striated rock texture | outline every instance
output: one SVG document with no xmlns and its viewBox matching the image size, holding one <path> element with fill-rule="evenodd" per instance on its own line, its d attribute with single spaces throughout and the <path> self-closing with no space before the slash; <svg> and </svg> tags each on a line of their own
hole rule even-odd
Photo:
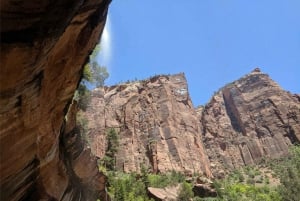
<svg viewBox="0 0 300 201">
<path fill-rule="evenodd" d="M 69 182 L 67 191 L 63 200 L 96 200 L 97 198 L 101 198 L 101 200 L 109 201 L 110 200 L 105 191 L 105 187 L 107 179 L 104 175 L 99 173 L 97 161 L 97 158 L 91 153 L 91 149 L 86 147 L 84 141 L 81 137 L 81 132 L 77 125 L 76 127 L 77 105 L 76 101 L 73 101 L 66 116 L 66 120 L 63 125 L 62 135 L 60 137 L 60 157 L 63 161 L 65 166 L 66 171 L 69 176 Z"/>
<path fill-rule="evenodd" d="M 139 171 L 143 164 L 144 165 L 152 168 L 153 172 L 164 172 L 172 170 L 184 172 L 191 174 L 195 172 L 211 176 L 208 160 L 202 143 L 201 132 L 196 113 L 191 102 L 188 92 L 187 84 L 184 74 L 179 74 L 170 76 L 156 76 L 144 81 L 118 85 L 112 87 L 93 90 L 91 104 L 85 115 L 89 123 L 89 135 L 92 145 L 92 149 L 98 157 L 103 157 L 105 150 L 105 133 L 108 128 L 115 128 L 119 134 L 119 145 L 118 152 L 116 156 L 116 168 L 125 172 L 134 171 Z"/>
<path fill-rule="evenodd" d="M 82 147 L 79 138 L 73 136 L 72 128 L 66 132 L 63 127 L 63 122 L 73 95 L 81 76 L 81 70 L 95 44 L 99 41 L 99 37 L 104 27 L 109 0 L 99 0 L 71 1 L 67 0 L 55 1 L 46 0 L 37 2 L 31 0 L 23 1 L 3 0 L 0 4 L 1 13 L 0 28 L 1 26 L 0 84 L 0 200 L 94 200 L 95 196 L 104 196 L 104 176 L 97 172 L 96 163 L 88 150 Z M 85 190 L 92 186 L 91 190 Z"/>
<path fill-rule="evenodd" d="M 264 157 L 273 158 L 284 156 L 287 154 L 289 145 L 300 141 L 300 102 L 299 95 L 293 95 L 281 89 L 275 82 L 270 79 L 268 75 L 262 73 L 259 69 L 255 69 L 254 71 L 240 79 L 224 87 L 214 95 L 208 104 L 204 107 L 197 109 L 203 130 L 203 139 L 208 156 L 211 162 L 211 165 L 214 175 L 220 175 L 224 174 L 224 170 L 257 163 L 261 161 Z"/>
</svg>

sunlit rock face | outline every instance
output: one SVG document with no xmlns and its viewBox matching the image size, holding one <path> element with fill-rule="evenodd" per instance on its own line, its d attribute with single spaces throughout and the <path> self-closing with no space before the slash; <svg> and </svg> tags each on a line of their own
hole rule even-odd
<svg viewBox="0 0 300 201">
<path fill-rule="evenodd" d="M 119 134 L 120 143 L 115 160 L 116 169 L 127 172 L 134 171 L 139 171 L 142 166 L 151 167 L 153 172 L 164 172 L 172 170 L 188 173 L 196 172 L 210 176 L 223 176 L 229 170 L 243 166 L 257 164 L 264 158 L 275 158 L 286 156 L 290 145 L 300 141 L 300 95 L 293 95 L 283 90 L 265 74 L 256 69 L 254 71 L 238 80 L 227 85 L 214 95 L 206 106 L 193 108 L 188 92 L 186 80 L 183 74 L 167 76 L 156 76 L 146 80 L 121 84 L 110 87 L 99 88 L 93 91 L 90 105 L 84 115 L 88 122 L 88 132 L 93 152 L 101 158 L 105 155 L 107 144 L 106 133 L 108 128 L 114 128 Z"/>
<path fill-rule="evenodd" d="M 300 138 L 300 100 L 299 95 L 293 95 L 281 89 L 278 84 L 271 80 L 268 75 L 262 73 L 259 69 L 255 69 L 254 71 L 240 79 L 224 87 L 212 97 L 209 103 L 203 108 L 198 108 L 199 119 L 202 125 L 203 131 L 203 139 L 211 164 L 214 175 L 222 175 L 226 169 L 230 169 L 246 165 L 251 165 L 259 162 L 264 158 L 276 158 L 286 156 L 288 151 L 288 147 L 293 143 L 299 142 Z"/>
<path fill-rule="evenodd" d="M 64 0 L 60 1 L 20 1 L 4 0 L 0 2 L 1 16 L 1 30 L 0 107 L 0 192 L 1 200 L 93 200 L 98 196 L 104 196 L 104 177 L 97 172 L 96 162 L 87 149 L 80 144 L 80 139 L 71 142 L 73 136 L 69 132 L 65 132 L 63 126 L 64 117 L 68 110 L 69 104 L 80 79 L 82 66 L 87 60 L 89 54 L 97 42 L 104 27 L 109 0 L 68 1 Z M 87 193 L 86 189 L 94 182 L 91 192 Z M 80 161 L 84 161 L 86 169 L 83 168 Z M 67 147 L 75 143 L 71 148 Z"/>
<path fill-rule="evenodd" d="M 140 171 L 142 166 L 151 168 L 153 172 L 165 172 L 173 170 L 191 174 L 195 172 L 209 176 L 211 176 L 208 160 L 202 143 L 201 130 L 197 117 L 189 96 L 187 83 L 184 74 L 179 74 L 170 76 L 156 76 L 147 80 L 121 84 L 115 86 L 96 89 L 92 93 L 92 97 L 90 106 L 85 114 L 88 121 L 89 135 L 92 149 L 98 157 L 103 157 L 106 148 L 105 139 L 105 133 L 108 128 L 114 128 L 119 134 L 119 145 L 116 157 L 116 168 L 125 172 Z"/>
</svg>

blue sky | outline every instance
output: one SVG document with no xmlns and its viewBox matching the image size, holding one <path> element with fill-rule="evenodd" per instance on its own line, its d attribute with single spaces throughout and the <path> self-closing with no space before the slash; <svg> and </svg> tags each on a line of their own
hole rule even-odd
<svg viewBox="0 0 300 201">
<path fill-rule="evenodd" d="M 294 0 L 191 0 L 113 0 L 110 7 L 108 20 L 101 42 L 102 50 L 98 58 L 99 63 L 109 69 L 110 77 L 105 84 L 110 85 L 123 81 L 146 78 L 156 74 L 169 74 L 185 72 L 188 82 L 190 95 L 195 106 L 207 103 L 214 92 L 226 84 L 233 81 L 250 72 L 256 67 L 260 67 L 262 71 L 268 74 L 285 89 L 295 93 L 300 93 L 300 0 Z"/>
</svg>

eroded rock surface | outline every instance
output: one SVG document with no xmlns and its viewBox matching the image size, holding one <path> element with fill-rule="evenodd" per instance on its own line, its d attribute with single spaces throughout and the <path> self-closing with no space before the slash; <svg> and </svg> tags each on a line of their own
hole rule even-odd
<svg viewBox="0 0 300 201">
<path fill-rule="evenodd" d="M 178 194 L 179 188 L 180 190 L 180 185 L 176 185 L 178 186 L 171 186 L 164 188 L 160 188 L 148 187 L 148 189 L 147 189 L 149 193 L 150 197 L 157 201 L 172 201 L 177 200 Z"/>
<path fill-rule="evenodd" d="M 1 16 L 1 24 L 0 105 L 0 192 L 1 200 L 94 200 L 93 196 L 89 197 L 83 190 L 88 186 L 90 176 L 96 177 L 95 173 L 97 169 L 89 152 L 78 143 L 70 142 L 73 137 L 66 135 L 62 136 L 63 130 L 62 125 L 74 92 L 80 79 L 82 66 L 87 60 L 89 54 L 95 46 L 104 27 L 109 0 L 63 1 L 20 1 L 4 0 L 0 2 Z M 101 185 L 93 188 L 95 193 L 102 193 L 105 189 Z M 79 163 L 74 163 L 80 158 L 88 168 L 84 170 Z M 68 161 L 73 161 L 71 166 L 67 165 Z M 73 147 L 75 149 L 69 149 L 69 145 Z M 93 171 L 89 173 L 84 171 Z M 70 172 L 74 171 L 75 175 Z"/>
<path fill-rule="evenodd" d="M 105 150 L 105 133 L 108 128 L 115 128 L 119 134 L 120 145 L 116 157 L 116 165 L 117 169 L 127 172 L 134 171 L 140 171 L 140 168 L 144 165 L 152 168 L 153 172 L 164 172 L 174 170 L 191 174 L 195 172 L 201 173 L 207 176 L 211 176 L 209 165 L 205 151 L 202 144 L 200 124 L 198 122 L 197 115 L 194 109 L 189 96 L 186 80 L 184 74 L 179 74 L 170 76 L 156 76 L 144 81 L 123 84 L 107 88 L 93 90 L 91 104 L 85 115 L 88 121 L 89 133 L 92 148 L 97 156 L 103 157 Z"/>
<path fill-rule="evenodd" d="M 239 167 L 245 165 L 251 165 L 260 162 L 264 157 L 273 158 L 287 156 L 288 148 L 292 143 L 299 142 L 300 138 L 300 106 L 299 95 L 293 95 L 283 90 L 272 80 L 258 69 L 254 71 L 240 79 L 224 87 L 214 95 L 208 104 L 203 108 L 198 108 L 199 119 L 202 125 L 203 131 L 203 138 L 206 150 L 210 160 L 213 173 L 220 176 L 224 174 L 224 170 Z"/>
</svg>

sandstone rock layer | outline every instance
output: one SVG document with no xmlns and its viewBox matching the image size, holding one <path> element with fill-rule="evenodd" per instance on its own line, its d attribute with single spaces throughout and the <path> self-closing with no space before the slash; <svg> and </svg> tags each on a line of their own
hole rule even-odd
<svg viewBox="0 0 300 201">
<path fill-rule="evenodd" d="M 97 195 L 104 191 L 102 174 L 97 173 L 96 162 L 90 157 L 90 153 L 78 143 L 69 142 L 72 136 L 63 133 L 63 122 L 74 93 L 80 79 L 82 66 L 87 60 L 89 54 L 98 41 L 105 23 L 107 8 L 110 1 L 102 0 L 70 1 L 66 0 L 58 1 L 21 1 L 3 0 L 0 5 L 1 13 L 1 22 L 0 107 L 0 191 L 1 200 L 94 200 L 91 194 L 83 192 L 91 181 L 100 182 L 94 191 Z M 85 172 L 78 161 L 79 157 L 85 164 L 89 172 Z M 87 177 L 99 177 L 98 181 Z M 73 149 L 68 148 L 74 143 Z"/>
<path fill-rule="evenodd" d="M 293 95 L 281 89 L 279 85 L 269 78 L 267 74 L 262 73 L 259 69 L 255 69 L 253 72 L 234 82 L 227 85 L 214 95 L 208 104 L 203 108 L 198 108 L 199 119 L 202 125 L 203 131 L 203 138 L 212 169 L 215 175 L 222 175 L 226 169 L 236 168 L 245 165 L 251 165 L 259 162 L 264 158 L 276 158 L 286 156 L 288 151 L 288 147 L 293 143 L 299 143 L 300 139 L 300 102 L 299 95 Z"/>
<path fill-rule="evenodd" d="M 117 169 L 127 172 L 132 171 L 139 171 L 142 166 L 151 167 L 154 172 L 164 172 L 173 170 L 184 172 L 191 174 L 195 172 L 211 176 L 209 164 L 202 142 L 200 125 L 188 93 L 188 88 L 184 74 L 179 74 L 170 76 L 156 76 L 144 81 L 122 84 L 102 89 L 93 90 L 91 104 L 85 115 L 89 123 L 89 135 L 91 139 L 92 148 L 97 156 L 103 157 L 105 150 L 105 133 L 108 128 L 115 128 L 119 134 L 120 144 L 116 158 L 116 165 Z"/>
</svg>

